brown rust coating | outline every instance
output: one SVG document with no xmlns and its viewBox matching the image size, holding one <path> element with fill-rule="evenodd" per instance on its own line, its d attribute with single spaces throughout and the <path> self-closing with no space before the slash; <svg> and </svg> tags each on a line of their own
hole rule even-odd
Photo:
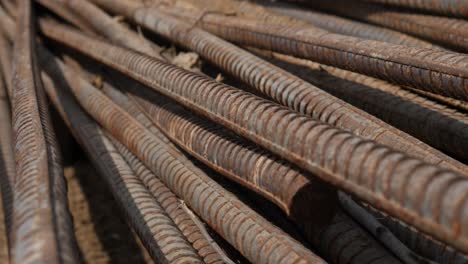
<svg viewBox="0 0 468 264">
<path fill-rule="evenodd" d="M 48 94 L 57 109 L 78 140 L 108 183 L 129 220 L 155 261 L 162 263 L 201 263 L 199 256 L 158 202 L 154 199 L 123 158 L 101 130 L 96 122 L 91 119 L 80 107 L 74 98 L 66 89 L 69 85 L 74 86 L 78 81 L 76 72 L 66 70 L 59 62 L 42 50 L 41 55 L 41 64 L 54 79 L 50 79 L 47 75 L 43 75 Z"/>
<path fill-rule="evenodd" d="M 203 259 L 204 263 L 210 264 L 219 263 L 228 263 L 233 264 L 233 263 L 218 246 L 208 234 L 207 230 L 203 226 L 197 225 L 193 219 L 183 208 L 182 200 L 181 202 L 174 193 L 167 188 L 159 179 L 160 178 L 155 175 L 136 157 L 124 146 L 119 142 L 114 139 L 113 143 L 153 196 L 161 205 L 174 222 Z"/>
<path fill-rule="evenodd" d="M 424 144 L 418 140 L 388 125 L 367 113 L 336 98 L 294 75 L 271 64 L 211 34 L 170 17 L 154 9 L 149 11 L 147 19 L 142 18 L 141 23 L 176 42 L 197 52 L 205 58 L 233 75 L 238 77 L 275 101 L 301 113 L 308 115 L 343 129 L 351 131 L 356 134 L 389 146 L 407 153 L 412 156 L 420 158 L 427 162 L 466 172 L 466 166 Z M 124 1 L 116 1 L 114 7 L 122 8 L 126 6 Z M 131 6 L 124 10 L 131 12 Z"/>
<path fill-rule="evenodd" d="M 292 165 L 285 163 L 262 150 L 237 137 L 229 136 L 231 134 L 222 128 L 195 117 L 180 107 L 147 93 L 139 93 L 140 97 L 133 97 L 156 123 L 164 131 L 181 147 L 211 167 L 233 180 L 262 195 L 279 206 L 304 232 L 306 237 L 329 261 L 338 259 L 338 263 L 373 263 L 378 260 L 382 263 L 400 263 L 361 228 L 349 218 L 343 220 L 344 216 L 330 215 L 326 212 L 335 212 L 334 207 L 335 197 L 333 192 L 315 180 L 310 180 L 303 176 L 304 172 Z M 338 226 L 346 226 L 347 233 L 341 234 L 335 230 L 341 230 Z M 141 87 L 132 87 L 132 93 L 142 91 Z M 328 243 L 326 247 L 321 244 L 324 240 Z M 290 201 L 285 194 L 291 194 Z M 337 215 L 342 215 L 340 210 Z M 338 224 L 337 217 L 341 220 Z"/>
<path fill-rule="evenodd" d="M 165 60 L 160 54 L 163 49 L 149 41 L 145 40 L 143 36 L 141 36 L 118 22 L 93 4 L 85 0 L 68 0 L 63 4 L 82 18 L 86 18 L 89 24 L 98 32 L 115 43 L 157 58 L 163 60 Z"/>
<path fill-rule="evenodd" d="M 332 6 L 327 0 L 314 0 L 313 2 L 301 1 L 309 4 L 315 8 L 319 8 L 323 10 L 362 21 L 383 26 L 389 28 L 415 36 L 435 42 L 445 46 L 459 50 L 464 52 L 468 51 L 468 21 L 461 19 L 451 18 L 439 16 L 427 15 L 407 12 L 369 3 L 363 3 L 358 1 L 336 0 Z"/>
<path fill-rule="evenodd" d="M 147 85 L 192 110 L 228 128 L 329 182 L 413 226 L 465 252 L 468 251 L 468 216 L 464 213 L 468 207 L 468 181 L 467 177 L 409 157 L 404 154 L 320 122 L 245 92 L 129 50 L 94 40 L 64 26 L 41 20 L 41 28 L 45 35 L 95 59 Z M 107 120 L 107 125 L 123 130 L 119 140 L 128 140 L 127 145 L 134 144 L 144 140 L 147 135 L 136 127 L 132 130 L 121 118 L 118 124 L 126 124 L 122 127 Z M 97 107 L 96 112 L 100 113 L 106 105 L 95 101 L 95 96 L 84 92 L 82 101 L 89 100 L 94 103 L 87 103 L 87 108 Z M 141 133 L 137 140 L 126 138 L 128 133 L 136 137 L 137 131 Z M 157 167 L 150 159 L 147 165 Z M 138 157 L 144 160 L 145 156 L 140 153 Z M 158 159 L 158 155 L 153 155 L 155 163 Z M 185 194 L 174 190 L 179 196 Z"/>
<path fill-rule="evenodd" d="M 333 15 L 306 9 L 297 6 L 284 3 L 274 3 L 263 1 L 267 8 L 271 11 L 275 13 L 292 17 L 306 21 L 319 28 L 335 33 L 362 38 L 379 41 L 408 46 L 415 47 L 437 49 L 443 49 L 440 47 L 431 43 L 411 36 L 403 33 L 382 27 L 369 24 Z"/>
<path fill-rule="evenodd" d="M 437 148 L 463 159 L 468 159 L 468 115 L 452 109 L 399 87 L 374 78 L 346 71 L 305 60 L 266 51 L 258 51 L 262 54 L 275 59 L 273 63 L 290 71 L 333 95 L 370 113 L 390 124 L 404 131 Z"/>
<path fill-rule="evenodd" d="M 323 263 L 325 262 L 284 233 L 272 225 L 212 180 L 203 172 L 195 166 L 188 166 L 178 158 L 180 154 L 170 150 L 165 144 L 116 105 L 95 88 L 82 80 L 79 86 L 72 87 L 76 97 L 85 109 L 108 131 L 135 155 L 144 162 L 147 167 L 155 174 L 160 176 L 163 182 L 208 224 L 240 252 L 252 262 L 263 263 L 291 263 L 296 262 Z"/>
<path fill-rule="evenodd" d="M 468 17 L 468 1 L 464 0 L 422 0 L 424 1 L 416 0 L 366 0 L 364 1 L 383 4 L 392 5 L 392 6 L 408 8 L 440 14 L 451 16 Z"/>
<path fill-rule="evenodd" d="M 439 242 L 428 236 L 419 232 L 413 228 L 392 217 L 389 216 L 367 205 L 364 205 L 372 214 L 394 234 L 406 245 L 416 253 L 437 263 L 458 264 L 468 264 L 468 256 L 444 244 Z"/>
<path fill-rule="evenodd" d="M 69 0 L 34 0 L 66 20 L 86 33 L 90 35 L 96 36 L 94 31 L 88 20 L 79 16 L 69 9 L 65 4 Z"/>
<path fill-rule="evenodd" d="M 150 91 L 144 91 L 145 87 L 137 83 L 127 82 L 126 89 L 131 90 L 130 99 L 136 103 L 161 131 L 180 147 L 213 169 L 232 180 L 265 197 L 277 205 L 292 219 L 296 221 L 305 221 L 318 224 L 328 221 L 333 213 L 336 201 L 336 193 L 329 187 L 292 165 L 255 146 L 224 128 L 195 116 L 173 102 L 161 96 Z"/>
<path fill-rule="evenodd" d="M 408 86 L 459 99 L 468 99 L 468 72 L 464 69 L 468 68 L 468 56 L 463 54 L 438 50 L 417 48 L 358 38 L 336 34 L 312 27 L 269 24 L 253 20 L 245 20 L 234 17 L 211 13 L 205 14 L 187 11 L 182 9 L 168 8 L 162 9 L 169 14 L 189 21 L 218 36 L 234 43 L 266 49 L 313 60 L 325 64 L 357 72 L 389 81 L 395 83 Z M 146 25 L 156 26 L 161 16 L 155 15 L 154 9 L 140 9 L 134 10 L 133 19 Z"/>
<path fill-rule="evenodd" d="M 46 100 L 40 79 L 37 73 L 37 68 L 33 42 L 34 30 L 32 23 L 33 13 L 30 1 L 21 1 L 19 7 L 17 31 L 13 56 L 13 72 L 11 100 L 12 112 L 12 121 L 16 167 L 15 185 L 13 187 L 13 206 L 11 244 L 11 262 L 16 263 L 75 263 L 77 259 L 76 246 L 73 235 L 71 221 L 67 207 L 66 189 L 61 164 L 60 155 L 50 121 Z"/>
<path fill-rule="evenodd" d="M 181 203 L 177 197 L 160 181 L 158 177 L 149 171 L 127 148 L 114 139 L 112 141 L 121 154 L 156 199 L 176 224 L 206 263 L 219 263 L 228 258 L 221 251 L 217 250 L 218 247 L 212 239 L 204 236 L 207 232 L 198 227 L 188 214 L 183 209 Z M 138 122 L 142 123 L 145 127 L 175 151 L 178 151 L 164 134 L 156 127 L 150 121 L 127 96 L 117 90 L 108 83 L 104 81 L 102 91 L 116 103 L 135 118 Z"/>
<path fill-rule="evenodd" d="M 11 229 L 12 205 L 13 200 L 12 193 L 12 187 L 14 183 L 15 171 L 15 165 L 12 144 L 11 121 L 11 115 L 9 102 L 2 72 L 0 70 L 0 150 L 0 263 L 9 263 L 8 242 L 8 235 Z M 2 56 L 5 54 L 0 54 Z"/>
</svg>

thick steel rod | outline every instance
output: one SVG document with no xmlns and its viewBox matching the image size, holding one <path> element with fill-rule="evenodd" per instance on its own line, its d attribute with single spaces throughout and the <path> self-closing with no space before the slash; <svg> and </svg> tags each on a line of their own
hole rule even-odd
<svg viewBox="0 0 468 264">
<path fill-rule="evenodd" d="M 468 218 L 462 212 L 468 205 L 468 177 L 428 164 L 386 147 L 323 123 L 242 91 L 129 50 L 91 39 L 65 26 L 43 20 L 40 25 L 45 35 L 124 73 L 191 109 L 249 139 L 312 173 L 388 213 L 464 251 L 468 251 Z M 100 106 L 97 102 L 89 105 L 95 107 Z M 85 96 L 90 100 L 94 97 Z"/>
<path fill-rule="evenodd" d="M 379 5 L 357 1 L 337 0 L 332 6 L 327 0 L 307 1 L 300 1 L 308 4 L 312 7 L 317 8 L 343 16 L 370 23 L 383 26 L 389 28 L 438 43 L 445 46 L 459 50 L 463 52 L 468 51 L 468 23 L 466 20 L 439 16 L 420 14 L 412 12 L 401 12 L 401 10 L 393 9 Z"/>
<path fill-rule="evenodd" d="M 257 50 L 258 53 L 273 59 L 272 63 L 286 69 L 337 97 L 372 114 L 397 128 L 410 134 L 434 147 L 442 150 L 464 160 L 468 160 L 468 115 L 445 106 L 402 88 L 374 78 L 301 59 L 281 54 Z"/>
<path fill-rule="evenodd" d="M 442 49 L 442 48 L 434 44 L 397 31 L 341 17 L 334 15 L 307 9 L 286 3 L 274 3 L 265 1 L 261 4 L 265 4 L 268 9 L 275 13 L 292 17 L 306 21 L 320 28 L 334 33 L 357 37 L 367 39 L 414 47 L 436 49 Z"/>
<path fill-rule="evenodd" d="M 33 11 L 30 1 L 21 1 L 18 10 L 18 19 L 13 58 L 13 74 L 11 99 L 14 146 L 16 165 L 15 184 L 13 188 L 13 207 L 11 245 L 11 259 L 13 263 L 77 263 L 77 251 L 69 213 L 67 207 L 66 189 L 56 140 L 52 128 L 42 84 L 38 75 L 33 40 L 34 36 L 33 17 Z"/>
<path fill-rule="evenodd" d="M 468 17 L 468 1 L 464 0 L 422 0 L 424 1 L 416 0 L 366 0 L 367 2 L 371 2 L 390 5 L 400 7 L 409 8 L 441 14 L 445 15 L 452 16 Z"/>
</svg>

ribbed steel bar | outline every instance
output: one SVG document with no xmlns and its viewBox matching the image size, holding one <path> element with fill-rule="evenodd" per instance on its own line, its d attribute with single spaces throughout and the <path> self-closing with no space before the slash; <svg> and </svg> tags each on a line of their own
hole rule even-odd
<svg viewBox="0 0 468 264">
<path fill-rule="evenodd" d="M 386 147 L 296 113 L 271 102 L 242 91 L 129 50 L 91 39 L 65 26 L 42 20 L 40 24 L 45 35 L 122 72 L 191 109 L 247 138 L 329 182 L 386 212 L 464 251 L 468 251 L 467 226 L 467 216 L 463 213 L 468 206 L 468 180 L 465 176 L 427 164 Z M 104 106 L 96 103 L 90 106 Z"/>
<path fill-rule="evenodd" d="M 168 0 L 165 5 L 163 4 L 157 5 L 145 4 L 149 8 L 156 6 L 160 6 L 175 5 L 176 7 L 187 8 L 194 10 L 200 9 L 206 12 L 223 13 L 221 14 L 241 16 L 252 19 L 260 20 L 266 23 L 296 25 L 309 25 L 308 23 L 291 17 L 275 14 L 269 11 L 265 8 L 249 1 L 227 0 L 209 1 L 211 0 Z M 129 3 L 134 7 L 138 5 L 137 3 Z M 108 0 L 103 1 L 109 2 Z"/>
<path fill-rule="evenodd" d="M 69 1 L 67 0 L 34 0 L 39 3 L 43 6 L 52 11 L 72 24 L 76 26 L 86 33 L 91 35 L 95 35 L 94 31 L 88 20 L 82 18 L 73 13 L 73 12 L 63 4 Z"/>
<path fill-rule="evenodd" d="M 249 260 L 256 263 L 293 263 L 297 262 L 318 263 L 325 262 L 284 233 L 272 225 L 212 180 L 203 172 L 195 166 L 189 166 L 178 158 L 181 154 L 173 151 L 142 125 L 137 122 L 98 90 L 82 79 L 78 85 L 72 86 L 75 96 L 87 111 L 118 140 L 122 143 L 148 167 L 155 174 L 161 177 L 162 181 L 209 225 Z M 198 77 L 204 78 L 197 74 L 191 73 Z M 159 63 L 168 64 L 155 60 Z"/>
<path fill-rule="evenodd" d="M 427 11 L 435 13 L 453 16 L 468 17 L 468 1 L 464 0 L 402 0 L 366 0 L 364 1 L 371 2 L 392 5 L 394 6 L 408 8 L 417 9 L 423 11 Z"/>
<path fill-rule="evenodd" d="M 87 18 L 87 20 L 95 29 L 113 42 L 132 49 L 157 58 L 162 60 L 166 60 L 161 55 L 162 48 L 156 45 L 140 36 L 135 32 L 127 28 L 108 15 L 93 4 L 85 0 L 68 0 L 64 1 L 64 5 L 77 14 L 82 18 Z"/>
<path fill-rule="evenodd" d="M 396 236 L 411 249 L 418 254 L 437 263 L 458 264 L 464 264 L 468 263 L 468 256 L 446 245 L 441 243 L 426 235 L 419 232 L 413 228 L 404 224 L 400 221 L 381 212 L 369 206 L 364 205 L 370 212 Z"/>
<path fill-rule="evenodd" d="M 180 147 L 213 169 L 234 181 L 261 195 L 279 206 L 292 220 L 318 224 L 328 221 L 334 212 L 336 200 L 336 192 L 332 189 L 296 167 L 278 158 L 242 139 L 222 127 L 195 116 L 175 103 L 153 93 L 139 92 L 146 87 L 135 83 L 127 82 L 125 86 L 131 93 L 129 98 L 125 96 L 126 100 L 134 101 L 159 129 Z M 115 97 L 115 91 L 103 91 L 118 104 L 124 100 Z M 117 79 L 120 84 L 124 81 Z M 136 93 L 140 96 L 132 96 Z"/>
<path fill-rule="evenodd" d="M 431 163 L 438 164 L 461 171 L 466 173 L 466 166 L 435 150 L 410 136 L 395 129 L 358 108 L 351 106 L 293 75 L 235 46 L 212 35 L 187 24 L 174 19 L 154 10 L 149 9 L 148 20 L 140 21 L 153 30 L 170 38 L 180 44 L 189 47 L 201 55 L 206 59 L 242 80 L 279 103 L 285 105 L 298 112 L 309 115 L 320 120 L 350 131 L 354 133 L 390 146 Z M 131 5 L 123 1 L 113 1 L 112 8 L 122 12 L 127 11 L 132 12 Z M 110 8 L 105 0 L 93 0 Z M 395 145 L 395 141 L 401 144 Z"/>
<path fill-rule="evenodd" d="M 161 206 L 153 197 L 105 135 L 95 121 L 84 112 L 71 94 L 65 90 L 71 82 L 78 81 L 71 79 L 65 80 L 65 68 L 59 61 L 47 55 L 46 51 L 42 50 L 40 59 L 42 65 L 53 80 L 46 74 L 42 74 L 47 92 L 53 103 L 91 159 L 111 188 L 115 197 L 120 203 L 129 221 L 140 237 L 153 258 L 160 263 L 203 263 L 195 250 L 180 231 L 177 226 L 165 212 Z M 74 71 L 67 74 L 79 75 Z"/>
<path fill-rule="evenodd" d="M 0 76 L 0 124 L 2 124 L 0 127 L 0 179 L 3 208 L 5 214 L 4 219 L 6 227 L 6 230 L 11 231 L 11 223 L 13 200 L 12 188 L 13 188 L 15 180 L 15 164 L 13 148 L 13 141 L 11 117 L 11 107 L 8 94 L 7 83 L 9 78 L 5 76 L 11 76 L 11 66 L 10 57 L 11 48 L 9 43 L 7 43 L 3 36 L 0 35 L 0 61 L 1 65 Z"/>
<path fill-rule="evenodd" d="M 357 225 L 345 220 L 342 224 L 352 226 L 354 230 L 348 230 L 356 235 L 350 241 L 348 236 L 337 236 L 330 240 L 329 247 L 321 247 L 317 234 L 328 228 L 336 228 L 332 215 L 327 215 L 327 211 L 333 210 L 335 212 L 333 204 L 336 198 L 319 183 L 302 176 L 303 172 L 292 165 L 281 161 L 237 137 L 230 136 L 226 130 L 195 117 L 177 106 L 148 93 L 140 93 L 133 97 L 146 110 L 147 115 L 152 118 L 158 126 L 169 135 L 174 142 L 212 168 L 227 176 L 231 179 L 262 195 L 276 204 L 294 221 L 304 230 L 306 238 L 317 248 L 322 248 L 320 254 L 328 257 L 328 261 L 340 259 L 339 263 L 354 263 L 356 259 L 361 263 L 373 263 L 377 255 L 382 263 L 399 263 L 395 258 L 370 237 Z M 132 93 L 140 92 L 142 88 L 134 85 L 131 89 Z M 308 183 L 297 192 L 297 182 Z M 346 261 L 345 256 L 355 256 L 355 260 Z M 329 239 L 328 235 L 335 237 L 336 233 L 331 232 L 323 239 Z M 336 246 L 342 246 L 341 250 L 333 251 Z M 290 200 L 285 194 L 295 195 Z M 283 177 L 274 177 L 281 174 Z"/>
<path fill-rule="evenodd" d="M 438 50 L 409 47 L 405 46 L 335 34 L 319 29 L 311 27 L 295 26 L 261 23 L 254 20 L 243 20 L 235 17 L 212 13 L 203 14 L 181 9 L 169 8 L 162 9 L 170 14 L 189 21 L 216 35 L 234 43 L 271 50 L 309 59 L 325 64 L 361 73 L 400 84 L 460 99 L 468 99 L 468 87 L 466 79 L 468 74 L 465 70 L 468 64 L 468 56 L 463 54 Z M 132 18 L 148 27 L 155 27 L 161 18 L 155 14 L 155 9 L 140 9 L 134 11 Z M 165 34 L 174 34 L 169 31 Z"/>
<path fill-rule="evenodd" d="M 386 42 L 396 44 L 414 47 L 437 49 L 443 49 L 440 47 L 431 43 L 411 36 L 403 33 L 382 27 L 377 26 L 348 19 L 333 15 L 306 9 L 291 4 L 283 3 L 262 2 L 262 4 L 266 4 L 266 7 L 273 12 L 283 15 L 289 16 L 306 21 L 322 29 L 335 33 L 367 39 Z"/>
<path fill-rule="evenodd" d="M 8 235 L 11 229 L 12 196 L 12 187 L 14 183 L 15 171 L 14 154 L 12 146 L 11 117 L 10 106 L 7 91 L 2 72 L 0 72 L 0 153 L 0 263 L 9 263 Z M 0 56 L 4 55 L 0 50 Z"/>
<path fill-rule="evenodd" d="M 208 233 L 200 229 L 187 213 L 183 209 L 180 202 L 177 198 L 160 180 L 139 161 L 127 148 L 113 138 L 113 143 L 135 172 L 156 199 L 181 230 L 203 259 L 205 263 L 218 263 L 223 261 L 228 258 L 221 251 L 217 250 L 218 246 L 211 238 L 207 238 L 202 235 Z M 173 151 L 179 152 L 164 134 L 156 127 L 152 123 L 138 108 L 130 99 L 108 83 L 104 81 L 102 91 L 121 107 L 135 118 L 139 122 L 144 125 L 147 129 L 153 133 L 162 141 L 171 147 Z"/>
<path fill-rule="evenodd" d="M 38 75 L 33 43 L 34 29 L 32 24 L 33 12 L 30 1 L 21 1 L 18 10 L 17 37 L 16 35 L 13 57 L 13 74 L 11 100 L 14 147 L 16 167 L 15 185 L 13 187 L 13 206 L 11 244 L 11 262 L 16 263 L 73 263 L 77 262 L 76 246 L 67 205 L 66 189 L 61 164 L 60 155 L 48 112 L 46 100 L 42 85 Z"/>
<path fill-rule="evenodd" d="M 436 101 L 451 107 L 457 109 L 461 110 L 463 112 L 468 113 L 468 102 L 459 100 L 452 98 L 439 95 L 408 87 L 402 87 L 404 88 L 415 93 L 420 95 L 424 97 L 432 99 L 434 101 Z"/>
<path fill-rule="evenodd" d="M 347 102 L 368 112 L 388 123 L 447 153 L 451 153 L 462 159 L 468 159 L 468 115 L 452 109 L 399 87 L 374 78 L 300 59 L 281 54 L 264 51 L 259 51 L 259 53 L 271 58 L 280 59 L 273 61 L 276 65 L 284 68 L 335 96 L 339 97 Z"/>
<path fill-rule="evenodd" d="M 413 264 L 422 263 L 428 263 L 436 264 L 429 260 L 418 255 L 412 251 L 404 244 L 386 227 L 378 221 L 375 217 L 346 194 L 340 192 L 338 194 L 340 203 L 344 211 L 348 214 L 358 223 L 362 226 L 380 242 L 404 263 L 408 264 L 415 263 Z"/>
<path fill-rule="evenodd" d="M 219 263 L 234 264 L 225 254 L 217 244 L 209 235 L 203 225 L 197 225 L 193 218 L 194 216 L 189 215 L 183 208 L 183 204 L 172 191 L 171 191 L 158 179 L 160 178 L 155 175 L 136 157 L 124 146 L 119 142 L 113 139 L 113 143 L 128 163 L 145 185 L 146 187 L 160 204 L 186 237 L 188 240 L 194 247 L 205 263 Z"/>
<path fill-rule="evenodd" d="M 464 52 L 468 51 L 468 23 L 466 20 L 439 16 L 427 15 L 407 12 L 369 3 L 363 3 L 358 1 L 336 0 L 332 6 L 327 0 L 301 1 L 309 4 L 313 7 L 319 8 L 323 10 L 370 23 L 383 26 L 389 28 L 438 43 Z"/>
</svg>

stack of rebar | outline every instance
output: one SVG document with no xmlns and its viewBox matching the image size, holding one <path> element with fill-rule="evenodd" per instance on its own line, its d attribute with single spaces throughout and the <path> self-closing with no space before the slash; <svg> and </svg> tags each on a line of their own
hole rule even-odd
<svg viewBox="0 0 468 264">
<path fill-rule="evenodd" d="M 67 185 L 93 194 L 92 198 L 101 196 L 101 180 L 110 191 L 119 210 L 107 210 L 106 224 L 123 217 L 154 263 L 334 263 L 338 264 L 417 263 L 468 263 L 468 54 L 468 0 L 332 0 L 255 1 L 229 0 L 0 0 L 0 263 L 100 263 L 89 251 L 89 242 L 76 225 L 89 225 L 73 203 Z M 64 176 L 69 167 L 78 168 L 89 162 L 94 168 L 83 186 L 74 178 Z M 94 245 L 106 231 L 94 224 Z M 111 263 L 131 263 L 129 256 Z M 102 203 L 103 199 L 90 199 L 87 204 Z"/>
</svg>

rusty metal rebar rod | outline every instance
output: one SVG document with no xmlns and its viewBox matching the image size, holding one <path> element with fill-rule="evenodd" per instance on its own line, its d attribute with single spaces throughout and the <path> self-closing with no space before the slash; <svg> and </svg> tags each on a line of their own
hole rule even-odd
<svg viewBox="0 0 468 264">
<path fill-rule="evenodd" d="M 317 1 L 301 1 L 309 4 L 313 7 L 340 15 L 389 28 L 438 43 L 464 52 L 468 51 L 468 22 L 463 19 L 450 18 L 446 17 L 405 12 L 374 4 L 356 1 L 336 0 L 332 6 L 327 0 L 319 0 Z"/>
<path fill-rule="evenodd" d="M 178 196 L 182 199 L 208 224 L 242 254 L 252 262 L 265 263 L 296 262 L 325 263 L 321 259 L 284 233 L 272 225 L 212 180 L 208 176 L 195 166 L 189 166 L 178 158 L 181 154 L 173 151 L 154 135 L 99 91 L 81 78 L 79 83 L 71 83 L 75 96 L 87 111 L 118 140 L 122 143 L 148 167 L 156 175 L 160 176 L 162 181 Z"/>
<path fill-rule="evenodd" d="M 377 3 L 390 5 L 400 7 L 408 8 L 431 12 L 444 15 L 464 17 L 468 17 L 468 2 L 463 0 L 426 0 L 422 1 L 416 0 L 366 0 L 364 1 Z"/>
<path fill-rule="evenodd" d="M 468 205 L 468 177 L 411 158 L 404 154 L 320 122 L 253 95 L 173 66 L 138 53 L 89 38 L 65 26 L 41 19 L 41 31 L 47 36 L 103 63 L 145 84 L 168 97 L 247 138 L 308 171 L 413 226 L 465 252 L 468 251 L 468 219 L 461 213 Z M 87 107 L 102 107 L 106 106 L 95 102 Z M 143 134 L 138 142 L 144 139 Z M 92 101 L 92 96 L 86 98 Z M 123 133 L 121 140 L 125 139 Z"/>
<path fill-rule="evenodd" d="M 232 259 L 231 261 L 217 244 L 209 235 L 206 229 L 203 225 L 198 225 L 196 222 L 197 217 L 186 212 L 183 208 L 183 203 L 177 198 L 173 192 L 168 189 L 166 185 L 159 180 L 159 177 L 155 176 L 148 168 L 124 146 L 121 143 L 114 139 L 112 141 L 121 154 L 143 182 L 146 187 L 169 215 L 196 250 L 203 259 L 205 263 L 222 263 L 233 264 Z"/>
<path fill-rule="evenodd" d="M 212 168 L 244 186 L 259 193 L 279 206 L 294 221 L 305 231 L 305 235 L 308 240 L 315 243 L 315 247 L 323 250 L 321 254 L 333 259 L 336 257 L 342 260 L 338 263 L 354 263 L 352 262 L 343 262 L 347 256 L 352 255 L 362 263 L 372 263 L 377 255 L 383 263 L 399 263 L 396 259 L 371 238 L 359 226 L 344 220 L 342 224 L 354 227 L 354 239 L 347 241 L 349 237 L 345 236 L 337 236 L 332 239 L 328 247 L 320 248 L 320 239 L 316 238 L 317 234 L 328 228 L 337 228 L 326 212 L 331 210 L 336 197 L 332 196 L 333 192 L 325 190 L 320 183 L 300 176 L 303 172 L 293 166 L 281 161 L 237 137 L 232 137 L 226 130 L 195 117 L 177 106 L 148 93 L 138 93 L 145 96 L 133 97 L 146 112 L 171 138 L 175 142 L 184 149 Z M 294 191 L 295 182 L 302 181 L 308 184 L 300 190 Z M 293 197 L 289 203 L 289 208 L 285 207 L 288 201 L 284 194 L 292 193 Z M 142 89 L 136 84 L 130 88 L 133 94 Z M 339 243 L 343 248 L 335 252 L 331 251 Z M 332 232 L 323 238 L 328 240 L 328 235 L 337 235 Z M 284 177 L 272 177 L 279 174 Z M 158 102 L 164 104 L 159 106 Z M 291 183 L 287 182 L 294 179 Z"/>
<path fill-rule="evenodd" d="M 121 24 L 94 5 L 86 0 L 68 0 L 64 1 L 64 5 L 83 18 L 87 18 L 87 20 L 95 29 L 113 42 L 162 60 L 167 60 L 161 56 L 162 48 L 145 39 L 141 36 Z"/>
<path fill-rule="evenodd" d="M 21 1 L 18 10 L 17 37 L 16 35 L 13 57 L 13 72 L 11 100 L 14 147 L 16 167 L 15 185 L 13 187 L 13 206 L 11 244 L 11 262 L 16 263 L 77 263 L 77 248 L 73 233 L 71 221 L 67 206 L 67 194 L 60 159 L 60 155 L 48 112 L 44 91 L 38 75 L 33 41 L 34 29 L 32 24 L 33 12 L 30 1 Z"/>
<path fill-rule="evenodd" d="M 86 33 L 91 35 L 95 35 L 94 31 L 88 20 L 84 19 L 81 17 L 75 14 L 68 8 L 63 4 L 69 1 L 67 0 L 34 0 L 39 3 L 43 6 L 52 11 L 72 24 L 76 26 Z"/>
<path fill-rule="evenodd" d="M 159 16 L 151 16 L 159 21 L 156 25 L 148 21 L 147 26 L 179 43 L 192 49 L 208 60 L 249 84 L 275 101 L 287 106 L 294 110 L 304 114 L 310 115 L 320 120 L 350 131 L 354 133 L 390 146 L 431 163 L 438 164 L 461 171 L 466 172 L 466 166 L 424 144 L 408 135 L 397 130 L 365 112 L 349 105 L 295 76 L 235 46 L 212 35 L 153 10 L 150 14 Z M 122 7 L 131 13 L 131 6 L 127 6 L 128 2 L 118 1 L 113 1 L 113 6 L 117 6 L 119 11 Z M 107 3 L 106 0 L 92 0 L 101 4 Z M 394 141 L 402 144 L 395 145 Z"/>
<path fill-rule="evenodd" d="M 384 225 L 397 237 L 406 245 L 415 252 L 420 255 L 437 263 L 463 264 L 468 263 L 468 255 L 462 253 L 438 241 L 431 237 L 419 232 L 415 229 L 388 215 L 383 213 L 368 205 L 364 204 L 363 206 L 371 213 Z"/>
<path fill-rule="evenodd" d="M 445 152 L 450 153 L 462 159 L 468 159 L 468 115 L 427 99 L 402 88 L 374 78 L 304 60 L 281 54 L 256 50 L 261 54 L 274 59 L 272 63 L 286 69 L 331 94 L 372 114 L 386 122 Z"/>
<path fill-rule="evenodd" d="M 427 98 L 429 98 L 432 100 L 439 102 L 448 106 L 452 108 L 457 109 L 465 113 L 468 113 L 468 102 L 459 100 L 452 98 L 439 95 L 408 87 L 401 87 L 403 88 Z"/>
<path fill-rule="evenodd" d="M 434 44 L 411 36 L 403 33 L 382 27 L 344 18 L 338 16 L 315 11 L 313 10 L 305 10 L 305 9 L 291 4 L 283 3 L 261 2 L 270 10 L 275 13 L 289 16 L 306 21 L 322 29 L 335 33 L 362 38 L 367 39 L 386 42 L 396 44 L 414 47 L 437 49 L 442 49 L 442 48 Z"/>
<path fill-rule="evenodd" d="M 217 249 L 218 247 L 212 239 L 204 236 L 207 232 L 200 229 L 187 213 L 183 209 L 180 202 L 170 190 L 152 173 L 124 146 L 111 137 L 112 142 L 146 186 L 191 243 L 206 263 L 217 263 L 228 259 L 223 252 Z M 138 121 L 144 125 L 147 129 L 153 133 L 162 141 L 172 147 L 170 140 L 157 128 L 150 121 L 138 108 L 135 104 L 131 102 L 128 98 L 113 87 L 108 82 L 103 83 L 102 91 L 117 103 L 121 107 L 130 114 Z M 171 150 L 179 151 L 174 146 Z"/>
<path fill-rule="evenodd" d="M 412 251 L 394 235 L 393 235 L 391 231 L 378 221 L 375 217 L 346 194 L 339 192 L 338 195 L 340 203 L 344 211 L 350 215 L 355 221 L 361 225 L 388 249 L 404 263 L 408 264 L 413 263 L 415 264 L 420 263 L 430 263 L 435 264 L 435 263 L 416 254 Z"/>
<path fill-rule="evenodd" d="M 468 66 L 468 56 L 459 53 L 437 50 L 410 47 L 331 33 L 314 27 L 294 26 L 264 23 L 253 20 L 240 19 L 235 17 L 212 13 L 203 14 L 175 8 L 159 8 L 169 14 L 189 21 L 210 32 L 220 37 L 238 44 L 267 49 L 313 60 L 325 64 L 357 72 L 389 81 L 397 84 L 404 85 L 459 99 L 468 99 L 468 91 L 466 79 L 468 74 L 464 69 Z M 155 9 L 134 9 L 132 19 L 147 26 L 159 26 L 154 23 L 161 19 L 156 13 Z M 174 34 L 170 31 L 165 34 Z"/>
<path fill-rule="evenodd" d="M 277 205 L 293 220 L 320 223 L 328 221 L 334 212 L 336 199 L 336 192 L 326 185 L 294 166 L 278 158 L 242 139 L 222 127 L 194 116 L 175 103 L 153 93 L 139 90 L 147 88 L 136 83 L 126 82 L 126 90 L 131 91 L 130 97 L 116 98 L 115 91 L 104 91 L 112 100 L 119 104 L 125 100 L 134 101 L 152 122 L 168 137 L 180 147 L 213 169 L 234 181 L 261 195 Z M 123 79 L 116 79 L 118 83 L 123 83 Z"/>
<path fill-rule="evenodd" d="M 53 103 L 77 139 L 84 148 L 111 188 L 115 197 L 120 203 L 129 221 L 141 238 L 153 259 L 162 263 L 202 263 L 195 250 L 180 231 L 177 226 L 165 212 L 161 206 L 152 196 L 140 180 L 101 130 L 97 123 L 82 110 L 71 94 L 67 93 L 68 82 L 73 80 L 65 80 L 63 66 L 59 61 L 48 55 L 43 49 L 40 53 L 41 65 L 46 69 L 47 74 L 42 74 L 47 92 Z"/>
<path fill-rule="evenodd" d="M 8 236 L 11 230 L 12 205 L 13 201 L 12 192 L 12 188 L 14 184 L 15 170 L 14 154 L 12 146 L 11 117 L 10 106 L 2 71 L 0 71 L 0 153 L 0 263 L 9 263 L 9 247 Z M 0 56 L 5 55 L 0 52 Z"/>
</svg>

